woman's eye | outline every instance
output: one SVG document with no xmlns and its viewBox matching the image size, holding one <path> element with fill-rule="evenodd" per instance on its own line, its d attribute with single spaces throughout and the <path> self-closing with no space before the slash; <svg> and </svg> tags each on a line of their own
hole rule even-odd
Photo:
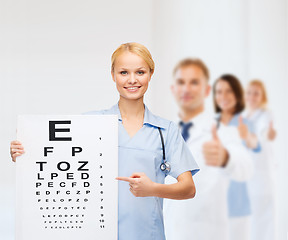
<svg viewBox="0 0 288 240">
<path fill-rule="evenodd" d="M 127 75 L 129 73 L 126 71 L 121 71 L 120 74 L 123 75 Z"/>
<path fill-rule="evenodd" d="M 137 74 L 142 75 L 144 74 L 144 71 L 137 71 Z"/>
</svg>

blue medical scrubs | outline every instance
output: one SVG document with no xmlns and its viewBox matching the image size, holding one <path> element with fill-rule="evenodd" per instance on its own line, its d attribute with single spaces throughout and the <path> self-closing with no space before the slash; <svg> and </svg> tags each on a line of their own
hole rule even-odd
<svg viewBox="0 0 288 240">
<path fill-rule="evenodd" d="M 170 175 L 175 178 L 187 171 L 191 171 L 193 176 L 199 169 L 194 159 L 184 141 L 179 131 L 178 126 L 174 123 L 154 115 L 145 107 L 144 120 L 142 128 L 132 137 L 130 137 L 122 124 L 122 120 L 118 105 L 118 103 L 110 109 L 101 111 L 90 112 L 87 114 L 97 114 L 118 115 L 119 131 L 119 155 L 118 159 L 119 163 L 119 176 L 130 176 L 135 172 L 143 172 L 154 182 L 164 184 L 165 173 L 160 170 L 160 166 L 163 161 L 163 155 L 160 135 L 158 129 L 159 126 L 163 134 L 165 145 L 166 159 L 171 165 Z M 125 182 L 119 181 L 119 201 L 118 240 L 165 240 L 163 220 L 163 199 L 156 197 L 135 197 L 129 190 L 129 183 Z"/>
<path fill-rule="evenodd" d="M 249 216 L 251 213 L 251 207 L 248 192 L 247 186 L 246 182 L 240 182 L 232 180 L 231 179 L 228 191 L 228 203 L 229 217 L 233 218 L 234 217 L 240 217 Z M 229 126 L 233 126 L 238 127 L 239 123 L 239 118 L 240 114 L 235 114 L 228 124 Z M 253 124 L 248 120 L 244 118 L 243 123 L 248 127 L 249 131 L 249 132 L 254 133 L 254 131 Z M 261 147 L 259 143 L 258 142 L 258 146 L 254 149 L 252 149 L 253 152 L 257 152 L 261 151 Z"/>
</svg>

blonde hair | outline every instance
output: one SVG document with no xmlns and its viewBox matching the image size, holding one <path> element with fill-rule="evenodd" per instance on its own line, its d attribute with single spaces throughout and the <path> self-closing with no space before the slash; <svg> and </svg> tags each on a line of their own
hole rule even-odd
<svg viewBox="0 0 288 240">
<path fill-rule="evenodd" d="M 248 85 L 248 87 L 251 86 L 256 86 L 260 88 L 262 92 L 262 97 L 261 106 L 262 108 L 266 108 L 267 102 L 268 104 L 268 99 L 266 89 L 264 84 L 261 80 L 255 79 L 256 80 L 251 80 Z"/>
<path fill-rule="evenodd" d="M 155 65 L 150 52 L 149 51 L 145 46 L 135 42 L 133 42 L 129 43 L 121 44 L 114 52 L 111 57 L 111 70 L 113 73 L 114 69 L 115 62 L 118 56 L 127 51 L 135 54 L 139 56 L 146 62 L 150 69 L 150 72 L 153 73 L 155 68 Z"/>
<path fill-rule="evenodd" d="M 203 72 L 205 77 L 206 77 L 207 81 L 209 80 L 210 76 L 208 67 L 205 64 L 201 59 L 195 58 L 187 58 L 182 60 L 174 67 L 173 74 L 174 77 L 175 75 L 178 70 L 178 69 L 190 66 L 196 66 L 200 68 Z"/>
</svg>

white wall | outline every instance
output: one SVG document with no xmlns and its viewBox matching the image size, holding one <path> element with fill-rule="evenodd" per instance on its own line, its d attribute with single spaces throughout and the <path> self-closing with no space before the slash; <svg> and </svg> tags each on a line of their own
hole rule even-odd
<svg viewBox="0 0 288 240">
<path fill-rule="evenodd" d="M 288 119 L 287 111 L 284 107 L 287 100 L 287 90 L 288 64 L 287 60 L 288 8 L 287 0 L 217 0 L 155 0 L 143 1 L 123 0 L 97 1 L 93 0 L 81 1 L 73 1 L 0 0 L 0 7 L 0 160 L 0 239 L 12 240 L 14 235 L 14 199 L 15 177 L 14 166 L 9 159 L 9 141 L 15 138 L 16 116 L 23 113 L 44 114 L 75 114 L 94 109 L 106 108 L 117 102 L 117 94 L 110 76 L 110 56 L 114 49 L 123 42 L 136 41 L 144 44 L 150 49 L 156 63 L 156 71 L 151 83 L 151 87 L 146 98 L 150 109 L 157 114 L 173 119 L 178 109 L 170 93 L 171 73 L 175 63 L 183 57 L 192 56 L 203 58 L 211 70 L 211 84 L 221 73 L 230 72 L 236 74 L 245 84 L 250 78 L 258 77 L 264 80 L 268 88 L 271 108 L 274 113 L 279 134 L 275 146 L 279 169 L 278 173 L 279 207 L 279 240 L 285 240 L 288 227 L 287 191 L 288 187 L 287 167 L 287 140 L 288 130 L 284 131 Z M 212 109 L 211 96 L 207 101 L 207 108 Z"/>
</svg>

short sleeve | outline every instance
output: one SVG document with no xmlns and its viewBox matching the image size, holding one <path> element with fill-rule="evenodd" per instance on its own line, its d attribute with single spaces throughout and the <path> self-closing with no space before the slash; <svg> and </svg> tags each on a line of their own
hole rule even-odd
<svg viewBox="0 0 288 240">
<path fill-rule="evenodd" d="M 168 129 L 166 143 L 166 156 L 167 162 L 169 162 L 171 166 L 171 170 L 169 174 L 171 176 L 177 179 L 178 176 L 183 173 L 187 171 L 191 171 L 193 177 L 199 170 L 199 168 L 191 152 L 183 139 L 179 129 L 175 123 L 171 122 Z"/>
</svg>

